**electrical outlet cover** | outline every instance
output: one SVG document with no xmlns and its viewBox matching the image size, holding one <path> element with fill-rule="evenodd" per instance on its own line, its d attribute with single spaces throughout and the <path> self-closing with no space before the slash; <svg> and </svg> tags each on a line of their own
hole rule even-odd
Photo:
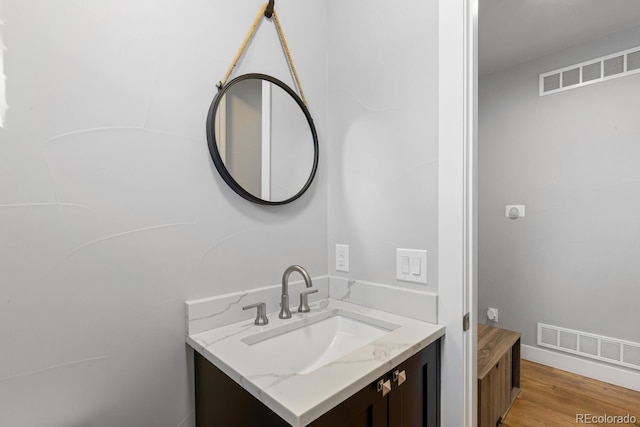
<svg viewBox="0 0 640 427">
<path fill-rule="evenodd" d="M 349 272 L 349 246 L 344 244 L 336 244 L 335 255 L 335 267 L 336 271 Z"/>
</svg>

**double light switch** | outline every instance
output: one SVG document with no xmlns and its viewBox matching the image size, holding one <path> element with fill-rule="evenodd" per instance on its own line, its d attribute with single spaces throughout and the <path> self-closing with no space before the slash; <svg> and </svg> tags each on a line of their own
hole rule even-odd
<svg viewBox="0 0 640 427">
<path fill-rule="evenodd" d="M 427 284 L 427 250 L 397 249 L 397 279 L 399 280 Z"/>
</svg>

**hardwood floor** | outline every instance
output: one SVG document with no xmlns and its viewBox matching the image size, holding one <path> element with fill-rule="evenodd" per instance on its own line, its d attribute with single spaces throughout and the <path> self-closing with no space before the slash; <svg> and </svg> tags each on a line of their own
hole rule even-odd
<svg viewBox="0 0 640 427">
<path fill-rule="evenodd" d="M 632 426 L 640 426 L 640 393 L 535 363 L 522 360 L 521 365 L 521 394 L 516 400 L 503 423 L 503 427 L 533 427 L 590 425 L 595 426 L 609 426 L 613 425 Z M 575 414 L 592 414 L 593 418 L 605 415 L 616 416 L 624 416 L 628 414 L 637 418 L 636 423 L 594 423 L 578 422 Z"/>
</svg>

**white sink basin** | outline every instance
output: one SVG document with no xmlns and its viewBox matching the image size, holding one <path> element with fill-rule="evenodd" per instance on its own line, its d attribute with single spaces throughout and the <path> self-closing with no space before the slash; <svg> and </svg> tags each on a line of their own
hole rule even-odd
<svg viewBox="0 0 640 427">
<path fill-rule="evenodd" d="M 314 318 L 306 319 L 295 322 L 245 338 L 241 340 L 262 356 L 277 361 L 298 374 L 304 375 L 330 363 L 400 327 L 397 325 L 345 310 L 336 310 Z"/>
</svg>

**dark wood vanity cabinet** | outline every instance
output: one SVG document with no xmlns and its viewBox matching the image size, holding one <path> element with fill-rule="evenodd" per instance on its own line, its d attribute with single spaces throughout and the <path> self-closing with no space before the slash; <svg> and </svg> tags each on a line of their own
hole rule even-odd
<svg viewBox="0 0 640 427">
<path fill-rule="evenodd" d="M 309 427 L 440 427 L 440 344 L 439 339 L 420 352 L 391 370 L 310 424 Z M 286 427 L 290 425 L 277 415 L 199 354 L 195 352 L 196 392 L 196 427 L 226 426 L 245 427 L 263 426 L 268 427 Z M 380 388 L 380 382 L 390 385 L 391 389 L 385 396 Z"/>
<path fill-rule="evenodd" d="M 438 340 L 420 352 L 391 370 L 381 377 L 312 423 L 309 427 L 436 427 L 440 426 L 440 344 Z M 389 381 L 391 389 L 384 397 L 379 385 L 380 381 L 385 382 Z M 404 381 L 398 379 L 404 371 Z"/>
</svg>

